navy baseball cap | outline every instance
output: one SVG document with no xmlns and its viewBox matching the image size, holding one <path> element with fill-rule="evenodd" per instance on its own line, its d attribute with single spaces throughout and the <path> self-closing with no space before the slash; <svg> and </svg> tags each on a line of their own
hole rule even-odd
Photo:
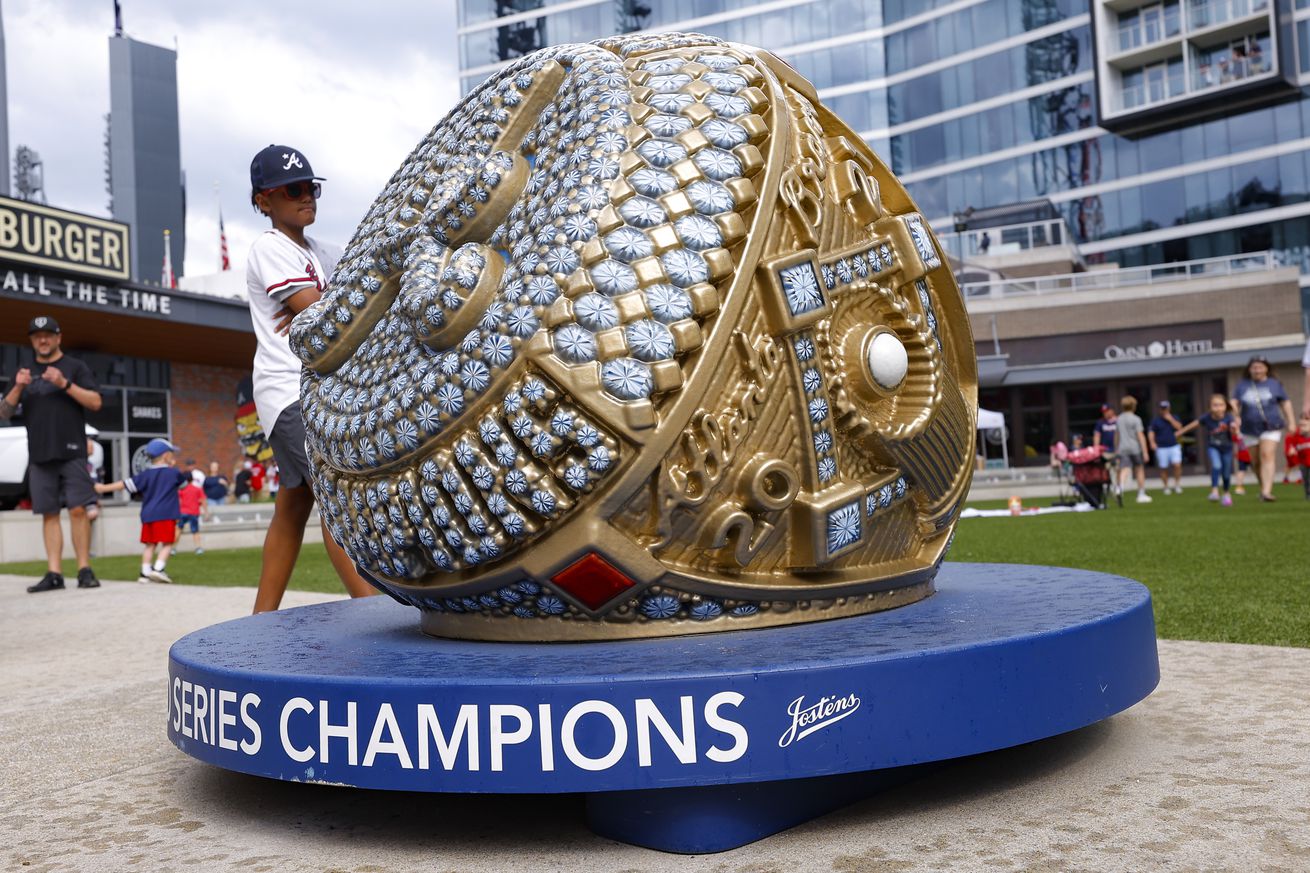
<svg viewBox="0 0 1310 873">
<path fill-rule="evenodd" d="M 53 317 L 47 316 L 36 316 L 29 323 L 28 335 L 43 331 L 58 334 L 61 332 L 59 324 Z"/>
<path fill-rule="evenodd" d="M 151 458 L 157 458 L 166 452 L 172 451 L 174 452 L 179 451 L 177 447 L 169 441 L 162 438 L 154 438 L 147 443 L 145 447 L 146 454 Z"/>
<path fill-rule="evenodd" d="M 300 151 L 289 146 L 271 144 L 258 152 L 251 163 L 250 176 L 252 189 L 259 191 L 273 189 L 292 182 L 312 180 L 324 181 L 323 177 L 319 177 L 315 175 L 307 159 Z"/>
</svg>

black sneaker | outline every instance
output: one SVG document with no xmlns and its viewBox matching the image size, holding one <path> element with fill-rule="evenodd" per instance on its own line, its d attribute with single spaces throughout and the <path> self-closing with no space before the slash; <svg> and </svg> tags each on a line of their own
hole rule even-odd
<svg viewBox="0 0 1310 873">
<path fill-rule="evenodd" d="M 65 581 L 61 574 L 52 572 L 47 572 L 39 582 L 27 588 L 28 593 L 36 593 L 54 590 L 63 590 L 65 587 Z"/>
<path fill-rule="evenodd" d="M 98 588 L 101 584 L 90 567 L 80 568 L 77 575 L 77 588 Z"/>
</svg>

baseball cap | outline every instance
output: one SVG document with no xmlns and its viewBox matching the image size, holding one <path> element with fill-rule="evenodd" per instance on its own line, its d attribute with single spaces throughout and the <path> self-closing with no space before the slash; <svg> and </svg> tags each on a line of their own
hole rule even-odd
<svg viewBox="0 0 1310 873">
<path fill-rule="evenodd" d="M 1113 407 L 1109 404 L 1103 403 L 1100 408 L 1102 412 L 1109 411 L 1113 411 Z"/>
<path fill-rule="evenodd" d="M 251 163 L 250 176 L 252 188 L 256 191 L 268 190 L 293 182 L 311 180 L 324 181 L 323 177 L 319 177 L 315 175 L 307 159 L 300 151 L 289 146 L 271 144 L 256 154 Z"/>
<path fill-rule="evenodd" d="M 145 453 L 151 458 L 157 458 L 166 452 L 173 451 L 178 451 L 178 447 L 163 438 L 153 438 L 145 446 Z"/>
<path fill-rule="evenodd" d="M 1170 408 L 1170 401 L 1166 400 L 1162 400 L 1157 404 L 1161 408 L 1166 408 L 1164 409 Z"/>
<path fill-rule="evenodd" d="M 45 331 L 58 334 L 61 332 L 59 324 L 53 317 L 47 316 L 36 316 L 29 323 L 28 335 L 38 332 Z"/>
</svg>

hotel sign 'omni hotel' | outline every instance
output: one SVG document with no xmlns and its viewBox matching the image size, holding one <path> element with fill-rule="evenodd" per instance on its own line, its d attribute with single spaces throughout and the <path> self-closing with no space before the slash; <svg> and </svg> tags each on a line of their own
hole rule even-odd
<svg viewBox="0 0 1310 873">
<path fill-rule="evenodd" d="M 88 362 L 101 387 L 103 408 L 88 416 L 106 450 L 106 475 L 110 480 L 123 476 L 134 453 L 152 437 L 165 436 L 182 446 L 184 457 L 218 461 L 229 472 L 242 454 L 234 422 L 236 387 L 249 373 L 255 345 L 248 308 L 244 300 L 217 298 L 130 280 L 133 241 L 129 224 L 0 196 L 0 390 L 7 390 L 16 371 L 34 363 L 25 327 L 35 315 L 53 315 L 61 326 L 65 351 Z M 22 425 L 21 413 L 10 424 Z"/>
</svg>

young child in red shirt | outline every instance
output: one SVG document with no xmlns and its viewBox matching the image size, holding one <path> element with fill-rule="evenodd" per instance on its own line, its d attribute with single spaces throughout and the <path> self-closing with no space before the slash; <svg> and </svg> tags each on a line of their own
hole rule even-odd
<svg viewBox="0 0 1310 873">
<path fill-rule="evenodd" d="M 181 488 L 178 494 L 180 513 L 178 519 L 177 535 L 179 542 L 184 531 L 189 527 L 192 534 L 194 553 L 201 556 L 204 552 L 201 539 L 199 519 L 207 500 L 202 489 L 193 478 Z"/>
<path fill-rule="evenodd" d="M 1299 461 L 1298 444 L 1300 437 L 1297 429 L 1289 426 L 1284 442 L 1286 466 L 1283 483 L 1287 484 L 1297 481 L 1295 474 L 1300 466 L 1300 477 L 1303 481 L 1307 472 L 1304 465 Z"/>
<path fill-rule="evenodd" d="M 1301 416 L 1297 431 L 1289 435 L 1287 445 L 1290 454 L 1294 448 L 1302 473 L 1302 482 L 1305 492 L 1305 500 L 1310 500 L 1310 461 L 1310 416 Z"/>
<path fill-rule="evenodd" d="M 262 463 L 256 460 L 250 468 L 251 474 L 250 484 L 251 492 L 251 499 L 256 500 L 263 496 L 265 482 L 266 470 Z"/>
<path fill-rule="evenodd" d="M 1244 446 L 1239 436 L 1233 439 L 1237 450 L 1235 457 L 1236 463 L 1236 471 L 1234 475 L 1234 482 L 1233 495 L 1245 495 L 1244 481 L 1247 471 L 1251 470 L 1252 460 L 1249 449 Z"/>
</svg>

